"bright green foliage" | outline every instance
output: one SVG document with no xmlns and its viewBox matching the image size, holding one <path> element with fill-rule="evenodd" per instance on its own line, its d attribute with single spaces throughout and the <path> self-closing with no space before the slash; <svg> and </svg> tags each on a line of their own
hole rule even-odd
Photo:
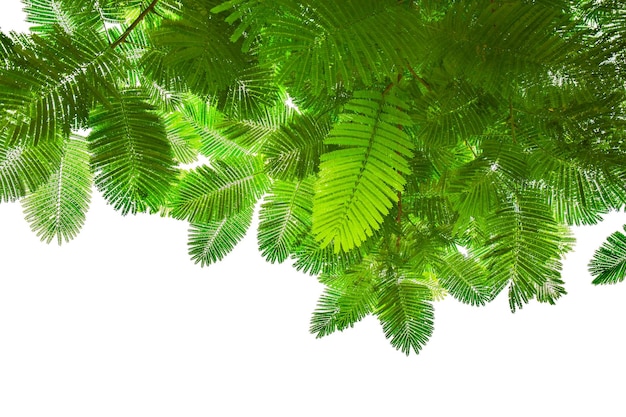
<svg viewBox="0 0 626 417">
<path fill-rule="evenodd" d="M 320 337 L 330 334 L 337 330 L 343 330 L 352 326 L 366 316 L 372 313 L 378 302 L 377 286 L 378 278 L 377 271 L 366 264 L 361 264 L 353 268 L 349 269 L 337 274 L 324 274 L 319 278 L 328 286 L 319 300 L 317 308 L 311 320 L 311 332 Z"/>
<path fill-rule="evenodd" d="M 595 278 L 593 284 L 615 284 L 622 281 L 626 278 L 626 235 L 618 231 L 609 236 L 607 240 L 596 252 L 589 265 L 590 272 Z"/>
<path fill-rule="evenodd" d="M 191 223 L 189 231 L 189 253 L 193 262 L 202 264 L 201 266 L 209 265 L 220 260 L 230 252 L 245 235 L 251 225 L 253 214 L 253 207 L 248 207 L 233 215 L 217 220 L 209 221 L 205 223 Z"/>
<path fill-rule="evenodd" d="M 50 141 L 27 147 L 20 145 L 9 145 L 5 137 L 0 136 L 0 201 L 14 201 L 37 189 L 41 185 L 47 181 L 49 176 L 54 172 L 60 163 L 62 152 L 62 145 L 56 140 Z"/>
<path fill-rule="evenodd" d="M 43 241 L 50 242 L 56 237 L 59 244 L 65 241 L 67 242 L 77 236 L 84 222 L 91 198 L 92 176 L 90 169 L 90 156 L 85 138 L 72 134 L 64 143 L 62 157 L 57 171 L 48 176 L 47 182 L 21 200 L 26 218 L 30 223 L 32 228 Z"/>
<path fill-rule="evenodd" d="M 349 328 L 368 315 L 376 315 L 392 345 L 403 352 L 419 352 L 433 332 L 433 304 L 449 295 L 468 305 L 483 306 L 505 291 L 513 312 L 533 300 L 553 304 L 566 293 L 560 262 L 573 245 L 569 226 L 597 223 L 606 212 L 623 209 L 626 202 L 625 89 L 626 11 L 618 1 L 522 0 L 342 0 L 53 0 L 24 0 L 31 34 L 0 34 L 0 201 L 21 201 L 32 228 L 44 241 L 64 242 L 75 237 L 84 222 L 93 183 L 120 214 L 154 213 L 189 222 L 189 256 L 203 267 L 223 259 L 248 232 L 256 209 L 259 217 L 258 242 L 261 255 L 270 262 L 292 262 L 295 269 L 314 275 L 326 286 L 311 320 L 311 331 L 319 337 Z M 626 274 L 626 237 L 616 232 L 598 251 L 589 266 L 597 284 L 622 282 Z"/>
<path fill-rule="evenodd" d="M 252 207 L 266 190 L 268 182 L 266 174 L 263 172 L 258 160 L 242 159 L 223 161 L 216 161 L 210 166 L 204 165 L 184 174 L 172 193 L 170 205 L 172 217 L 196 223 L 219 220 L 237 213 L 244 209 Z"/>
<path fill-rule="evenodd" d="M 93 156 L 92 165 L 96 172 L 95 183 L 107 201 L 123 214 L 148 211 L 155 212 L 167 202 L 167 192 L 175 177 L 175 171 L 171 148 L 162 123 L 153 108 L 139 92 L 132 90 L 125 90 L 117 97 L 109 99 L 108 106 L 98 106 L 91 111 L 90 125 L 93 129 L 88 138 Z"/>
<path fill-rule="evenodd" d="M 298 246 L 311 227 L 311 220 L 314 176 L 310 176 L 300 181 L 292 182 L 278 180 L 274 182 L 270 191 L 266 196 L 259 212 L 260 223 L 258 230 L 258 237 L 259 249 L 264 257 L 271 262 L 284 262 Z"/>
<path fill-rule="evenodd" d="M 319 177 L 317 184 L 313 215 L 313 232 L 324 247 L 334 241 L 335 252 L 350 250 L 365 241 L 382 222 L 402 191 L 405 181 L 401 174 L 411 174 L 407 159 L 412 156 L 412 143 L 401 127 L 411 125 L 411 119 L 403 111 L 406 105 L 392 96 L 364 91 L 357 91 L 346 105 L 338 121 L 328 135 L 324 143 L 330 146 L 335 145 L 339 147 L 324 154 L 321 159 Z"/>
<path fill-rule="evenodd" d="M 431 293 L 426 287 L 415 281 L 406 279 L 400 280 L 393 276 L 385 278 L 381 285 L 376 313 L 381 323 L 386 336 L 394 347 L 409 355 L 411 348 L 417 353 L 428 340 L 433 331 L 434 310 L 431 301 Z"/>
</svg>

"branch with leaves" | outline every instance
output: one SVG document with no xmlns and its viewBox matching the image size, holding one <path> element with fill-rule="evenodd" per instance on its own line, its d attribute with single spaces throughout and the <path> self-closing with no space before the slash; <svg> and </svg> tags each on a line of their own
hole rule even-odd
<svg viewBox="0 0 626 417">
<path fill-rule="evenodd" d="M 320 337 L 351 327 L 368 315 L 376 315 L 392 345 L 406 354 L 421 351 L 434 330 L 434 303 L 448 295 L 474 307 L 487 304 L 505 290 L 512 312 L 533 301 L 553 304 L 566 293 L 560 262 L 573 245 L 569 226 L 597 223 L 605 212 L 622 209 L 626 203 L 625 90 L 626 14 L 616 4 L 590 1 L 515 1 L 277 0 L 154 0 L 150 1 L 76 0 L 24 0 L 31 34 L 0 34 L 0 201 L 21 201 L 30 227 L 45 241 L 67 242 L 77 235 L 86 218 L 93 186 L 122 215 L 146 212 L 189 222 L 189 256 L 204 267 L 223 259 L 249 231 L 257 206 L 259 251 L 268 262 L 293 262 L 294 267 L 317 277 L 326 287 L 311 320 L 311 332 Z M 599 250 L 589 265 L 597 285 L 624 280 L 626 251 L 624 234 L 617 232 Z"/>
</svg>

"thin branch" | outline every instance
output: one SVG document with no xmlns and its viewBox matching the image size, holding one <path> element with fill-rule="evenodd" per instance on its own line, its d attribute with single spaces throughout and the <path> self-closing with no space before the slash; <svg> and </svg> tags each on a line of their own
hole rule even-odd
<svg viewBox="0 0 626 417">
<path fill-rule="evenodd" d="M 397 194 L 398 196 L 398 210 L 396 220 L 397 226 L 398 224 L 399 230 L 398 235 L 396 239 L 396 250 L 400 251 L 402 228 L 401 229 L 402 221 L 403 210 L 402 203 L 402 194 L 399 190 Z"/>
<path fill-rule="evenodd" d="M 143 11 L 141 13 L 131 24 L 125 31 L 116 41 L 111 44 L 111 48 L 114 49 L 122 43 L 130 34 L 134 29 L 145 17 L 149 13 L 154 9 L 159 0 L 153 0 L 147 8 Z"/>
<path fill-rule="evenodd" d="M 402 74 L 398 74 L 396 82 L 393 82 L 389 83 L 383 92 L 383 96 L 384 95 L 388 94 L 391 89 L 402 80 L 403 76 Z"/>
<path fill-rule="evenodd" d="M 513 143 L 517 143 L 516 138 L 516 129 L 514 116 L 513 109 L 512 99 L 510 96 L 509 101 L 509 119 L 511 127 L 511 132 Z"/>
<path fill-rule="evenodd" d="M 411 65 L 408 65 L 408 68 L 410 72 L 417 81 L 418 81 L 430 92 L 432 91 L 432 87 L 421 77 L 418 75 L 412 67 Z"/>
<path fill-rule="evenodd" d="M 475 159 L 476 157 L 477 159 L 477 155 L 472 146 L 471 146 L 466 138 L 463 139 L 466 146 L 472 153 Z"/>
</svg>

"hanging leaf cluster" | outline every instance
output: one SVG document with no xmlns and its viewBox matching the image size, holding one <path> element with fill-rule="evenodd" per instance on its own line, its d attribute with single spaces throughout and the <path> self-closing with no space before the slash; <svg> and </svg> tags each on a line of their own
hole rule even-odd
<svg viewBox="0 0 626 417">
<path fill-rule="evenodd" d="M 626 13 L 619 2 L 551 0 L 274 0 L 23 0 L 31 32 L 0 34 L 0 200 L 22 202 L 27 221 L 44 242 L 74 239 L 84 224 L 94 186 L 120 214 L 152 213 L 189 222 L 189 256 L 203 267 L 223 259 L 246 234 L 257 214 L 259 251 L 268 262 L 291 262 L 296 269 L 318 277 L 325 287 L 311 321 L 311 332 L 320 337 L 351 327 L 368 315 L 376 316 L 392 345 L 406 354 L 420 351 L 433 332 L 434 303 L 449 295 L 470 306 L 482 306 L 506 290 L 512 312 L 533 301 L 553 304 L 566 293 L 560 263 L 574 243 L 568 226 L 596 224 L 606 212 L 622 209 L 626 201 L 625 91 L 626 71 Z M 597 252 L 589 267 L 597 283 L 617 283 L 626 275 L 626 237 L 618 232 Z"/>
</svg>

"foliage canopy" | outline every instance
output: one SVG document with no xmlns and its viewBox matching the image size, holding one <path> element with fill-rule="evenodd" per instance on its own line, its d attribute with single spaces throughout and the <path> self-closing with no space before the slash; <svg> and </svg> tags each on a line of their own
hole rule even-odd
<svg viewBox="0 0 626 417">
<path fill-rule="evenodd" d="M 258 207 L 258 250 L 270 262 L 292 261 L 295 268 L 317 276 L 326 287 L 311 320 L 311 331 L 320 337 L 350 327 L 367 315 L 376 315 L 392 345 L 405 353 L 420 351 L 433 332 L 433 303 L 448 294 L 469 305 L 482 306 L 506 289 L 512 312 L 533 300 L 552 304 L 565 293 L 560 261 L 573 244 L 570 225 L 595 224 L 608 210 L 621 210 L 626 202 L 625 90 L 626 12 L 618 1 L 516 0 L 272 0 L 24 0 L 31 34 L 0 33 L 0 201 L 21 201 L 30 226 L 45 241 L 65 242 L 76 236 L 85 220 L 93 184 L 121 215 L 148 212 L 189 222 L 189 255 L 204 267 L 222 259 L 246 233 Z M 619 232 L 610 237 L 589 264 L 596 283 L 616 283 L 626 276 L 626 236 Z"/>
</svg>

